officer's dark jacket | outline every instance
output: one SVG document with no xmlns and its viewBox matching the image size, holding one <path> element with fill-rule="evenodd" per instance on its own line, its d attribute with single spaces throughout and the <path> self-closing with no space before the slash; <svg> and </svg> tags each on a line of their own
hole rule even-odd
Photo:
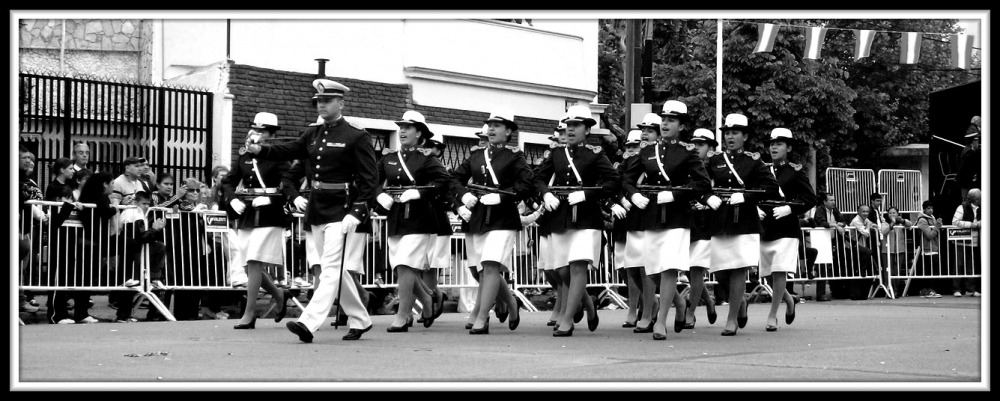
<svg viewBox="0 0 1000 401">
<path fill-rule="evenodd" d="M 256 227 L 284 227 L 287 222 L 283 209 L 284 203 L 282 197 L 270 197 L 271 204 L 257 208 L 253 206 L 250 198 L 237 198 L 236 189 L 241 181 L 244 189 L 279 188 L 283 176 L 290 166 L 290 162 L 286 161 L 266 160 L 257 160 L 257 167 L 264 182 L 262 185 L 254 170 L 252 153 L 246 152 L 239 156 L 221 183 L 224 194 L 223 198 L 229 201 L 222 205 L 228 213 L 236 214 L 231 205 L 231 199 L 239 199 L 247 205 L 244 212 L 236 218 L 236 229 L 250 229 Z"/>
<path fill-rule="evenodd" d="M 773 207 L 762 206 L 761 208 L 765 213 L 765 218 L 763 222 L 764 231 L 761 237 L 761 241 L 769 241 L 781 238 L 801 238 L 801 231 L 798 219 L 798 215 L 806 212 L 816 204 L 817 199 L 802 165 L 794 164 L 783 161 L 769 167 L 769 171 L 772 166 L 779 186 L 784 195 L 783 201 L 795 202 L 805 204 L 791 206 L 791 214 L 776 220 L 773 216 Z"/>
<path fill-rule="evenodd" d="M 694 145 L 674 140 L 651 143 L 643 143 L 640 148 L 637 162 L 631 163 L 625 173 L 623 185 L 629 199 L 638 192 L 637 179 L 645 173 L 644 185 L 672 186 L 692 188 L 692 191 L 672 191 L 675 201 L 664 204 L 657 204 L 656 196 L 651 194 L 643 194 L 649 198 L 649 203 L 641 216 L 643 230 L 657 230 L 679 228 L 690 228 L 691 224 L 690 200 L 706 199 L 711 185 L 703 164 L 700 160 Z M 663 168 L 670 181 L 661 174 L 659 163 L 663 163 Z M 657 149 L 659 149 L 659 161 L 657 157 Z"/>
<path fill-rule="evenodd" d="M 394 203 L 387 212 L 388 236 L 415 234 L 437 234 L 439 222 L 433 204 L 433 197 L 448 188 L 449 173 L 436 157 L 430 155 L 431 149 L 423 148 L 410 148 L 399 151 L 385 149 L 377 164 L 378 182 L 376 189 L 377 194 L 383 193 L 386 187 L 413 186 L 433 186 L 433 189 L 418 189 L 421 198 L 409 201 L 409 217 L 405 216 L 406 203 Z M 411 181 L 400 162 L 405 162 L 406 166 L 415 181 Z"/>
<path fill-rule="evenodd" d="M 568 230 L 587 229 L 604 230 L 604 221 L 601 207 L 605 199 L 614 198 L 621 192 L 621 178 L 600 146 L 579 144 L 577 145 L 559 145 L 552 149 L 550 157 L 543 160 L 534 179 L 535 190 L 541 196 L 550 191 L 550 179 L 553 186 L 569 186 L 600 187 L 600 190 L 585 190 L 585 200 L 576 205 L 569 205 L 568 200 L 562 199 L 557 209 L 552 211 L 549 223 L 552 233 L 562 233 Z M 578 181 L 567 157 L 567 150 L 575 166 L 583 182 Z M 576 210 L 576 222 L 572 222 L 574 206 Z"/>
<path fill-rule="evenodd" d="M 533 195 L 533 173 L 521 151 L 515 147 L 488 144 L 486 148 L 474 147 L 470 150 L 470 155 L 454 171 L 455 178 L 464 186 L 471 178 L 471 183 L 492 187 L 496 187 L 485 164 L 485 152 L 489 151 L 492 166 L 501 190 L 513 192 L 513 195 L 500 194 L 501 204 L 489 206 L 478 203 L 471 209 L 472 215 L 469 222 L 469 232 L 474 233 L 483 233 L 493 230 L 518 230 L 522 228 L 517 207 L 517 201 L 528 199 Z M 461 199 L 468 189 L 463 186 L 457 189 L 458 193 L 454 194 L 456 199 Z M 490 222 L 486 222 L 487 208 L 490 208 Z"/>
<path fill-rule="evenodd" d="M 690 241 L 693 242 L 705 240 L 711 240 L 710 222 L 714 213 L 706 204 L 707 196 L 702 199 L 689 201 L 691 208 L 691 230 Z M 699 161 L 707 168 L 708 154 L 705 159 Z M 713 154 L 710 150 L 709 155 Z"/>
<path fill-rule="evenodd" d="M 777 181 L 764 164 L 759 158 L 759 153 L 745 152 L 741 149 L 736 151 L 726 151 L 711 156 L 707 166 L 707 170 L 715 188 L 740 188 L 765 190 L 765 194 L 758 194 L 748 193 L 744 194 L 745 203 L 730 206 L 726 201 L 714 213 L 710 226 L 713 236 L 722 235 L 761 234 L 762 228 L 756 206 L 760 200 L 779 198 Z M 733 167 L 742 179 L 745 185 L 741 185 L 727 165 L 725 158 L 727 154 Z M 738 222 L 734 222 L 736 213 L 738 209 Z"/>
<path fill-rule="evenodd" d="M 352 183 L 349 193 L 341 190 L 313 189 L 310 193 L 309 202 L 305 217 L 306 223 L 310 225 L 317 225 L 340 222 L 349 213 L 363 223 L 369 218 L 369 206 L 374 200 L 377 182 L 376 157 L 369 133 L 359 126 L 349 123 L 342 117 L 332 123 L 309 127 L 297 140 L 278 144 L 264 145 L 257 157 L 267 160 L 305 159 L 305 175 L 314 183 Z"/>
</svg>

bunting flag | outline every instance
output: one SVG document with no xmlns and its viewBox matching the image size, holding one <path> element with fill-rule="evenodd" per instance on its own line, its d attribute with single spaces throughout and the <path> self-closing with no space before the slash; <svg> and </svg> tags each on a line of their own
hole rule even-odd
<svg viewBox="0 0 1000 401">
<path fill-rule="evenodd" d="M 922 33 L 912 32 L 906 32 L 901 35 L 900 45 L 901 44 L 900 58 L 899 62 L 903 64 L 915 64 L 919 61 L 920 45 L 922 37 Z"/>
<path fill-rule="evenodd" d="M 853 30 L 856 39 L 854 60 L 858 60 L 865 57 L 869 57 L 872 44 L 876 30 Z"/>
<path fill-rule="evenodd" d="M 818 27 L 806 27 L 805 38 L 806 44 L 803 59 L 819 59 L 824 40 L 826 31 L 826 28 Z"/>
<path fill-rule="evenodd" d="M 972 59 L 972 50 L 974 39 L 974 35 L 955 34 L 957 35 L 951 35 L 950 41 L 951 53 L 951 68 L 969 69 Z"/>
<path fill-rule="evenodd" d="M 758 42 L 753 52 L 770 52 L 772 51 L 779 25 L 763 23 L 758 23 Z"/>
</svg>

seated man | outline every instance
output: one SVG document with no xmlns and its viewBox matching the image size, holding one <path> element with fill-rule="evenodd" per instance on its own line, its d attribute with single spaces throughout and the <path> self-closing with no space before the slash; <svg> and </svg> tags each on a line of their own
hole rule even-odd
<svg viewBox="0 0 1000 401">
<path fill-rule="evenodd" d="M 139 208 L 133 209 L 127 209 L 121 213 L 122 230 L 118 236 L 119 244 L 118 249 L 122 254 L 118 259 L 124 261 L 123 266 L 119 271 L 119 276 L 127 280 L 123 283 L 127 287 L 132 287 L 140 285 L 139 260 L 143 247 L 148 245 L 150 266 L 150 271 L 162 271 L 165 260 L 165 247 L 163 243 L 156 240 L 156 235 L 165 227 L 165 222 L 162 218 L 152 221 L 148 229 L 146 229 L 146 213 L 150 204 L 150 193 L 143 191 L 134 192 L 133 204 Z M 114 291 L 109 296 L 111 302 L 117 304 L 118 308 L 115 323 L 124 323 L 138 321 L 132 317 L 132 309 L 135 293 L 131 291 Z"/>
<path fill-rule="evenodd" d="M 878 246 L 878 240 L 879 231 L 875 224 L 868 218 L 871 208 L 867 205 L 859 205 L 857 216 L 852 220 L 851 226 L 857 230 L 852 239 L 852 248 L 857 250 L 856 258 L 852 258 L 853 265 L 852 273 L 858 274 L 864 278 L 856 280 L 852 280 L 850 292 L 850 298 L 853 300 L 865 300 L 868 298 L 867 293 L 870 288 L 869 282 L 870 278 L 873 274 L 873 261 L 872 257 L 874 253 L 872 249 Z"/>
</svg>

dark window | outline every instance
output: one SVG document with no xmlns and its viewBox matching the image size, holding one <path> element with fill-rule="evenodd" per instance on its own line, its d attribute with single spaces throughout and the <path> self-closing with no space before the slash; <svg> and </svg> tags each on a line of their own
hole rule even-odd
<svg viewBox="0 0 1000 401">
<path fill-rule="evenodd" d="M 455 137 L 447 137 L 445 140 L 446 148 L 441 159 L 442 163 L 450 170 L 455 168 L 463 162 L 470 154 L 470 149 L 479 143 L 478 139 Z"/>
</svg>

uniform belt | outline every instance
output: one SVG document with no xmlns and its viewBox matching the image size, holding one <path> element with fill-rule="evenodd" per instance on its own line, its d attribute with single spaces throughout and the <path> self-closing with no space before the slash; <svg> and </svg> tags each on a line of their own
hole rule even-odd
<svg viewBox="0 0 1000 401">
<path fill-rule="evenodd" d="M 348 183 L 333 183 L 314 181 L 312 185 L 313 189 L 322 190 L 346 190 L 350 187 Z"/>
<path fill-rule="evenodd" d="M 249 188 L 244 190 L 247 195 L 257 195 L 274 194 L 279 192 L 279 188 Z"/>
</svg>

